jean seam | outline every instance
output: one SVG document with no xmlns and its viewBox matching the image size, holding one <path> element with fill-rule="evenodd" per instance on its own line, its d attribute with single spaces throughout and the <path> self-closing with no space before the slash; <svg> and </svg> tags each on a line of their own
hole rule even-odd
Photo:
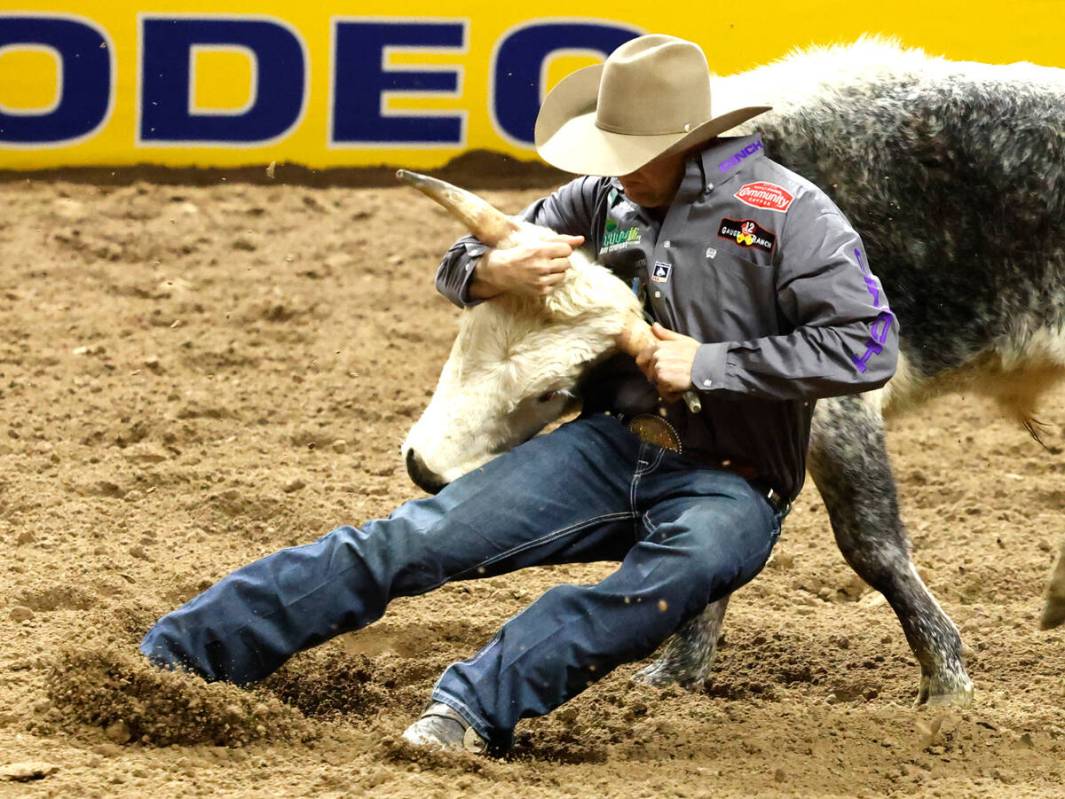
<svg viewBox="0 0 1065 799">
<path fill-rule="evenodd" d="M 634 514 L 630 512 L 614 512 L 578 522 L 551 532 L 539 538 L 524 542 L 510 549 L 491 557 L 449 577 L 434 587 L 440 587 L 451 580 L 458 579 L 472 571 L 486 567 L 519 553 L 543 544 L 549 543 L 591 525 L 607 521 L 619 521 L 629 518 Z"/>
<path fill-rule="evenodd" d="M 646 466 L 636 469 L 634 473 L 634 477 L 640 477 L 655 470 L 662 460 L 666 450 L 656 446 L 645 444 L 644 447 L 654 447 L 654 457 L 648 461 Z"/>
<path fill-rule="evenodd" d="M 658 524 L 651 519 L 650 514 L 645 512 L 642 516 L 641 520 L 649 536 L 654 536 L 654 535 L 658 528 Z"/>
<path fill-rule="evenodd" d="M 634 521 L 634 528 L 633 530 L 634 538 L 638 540 L 639 536 L 639 531 L 638 526 L 640 522 L 640 515 L 637 511 L 636 506 L 636 493 L 638 485 L 642 476 L 654 470 L 658 466 L 662 459 L 665 450 L 658 447 L 654 458 L 648 462 L 646 466 L 641 468 L 639 466 L 634 472 L 633 479 L 630 485 L 629 499 L 630 507 L 630 514 Z M 645 442 L 641 447 L 640 455 L 641 457 L 648 446 Z"/>
<path fill-rule="evenodd" d="M 767 541 L 767 545 L 763 556 L 752 556 L 744 559 L 742 568 L 746 570 L 749 564 L 761 559 L 763 566 L 768 559 L 779 537 L 780 525 L 775 525 L 770 531 Z"/>
</svg>

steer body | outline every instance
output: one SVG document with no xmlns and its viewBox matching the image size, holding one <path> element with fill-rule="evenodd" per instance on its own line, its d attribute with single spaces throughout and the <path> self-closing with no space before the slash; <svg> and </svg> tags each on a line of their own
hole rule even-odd
<svg viewBox="0 0 1065 799">
<path fill-rule="evenodd" d="M 901 324 L 898 373 L 884 389 L 867 395 L 819 401 L 813 421 L 808 468 L 824 499 L 838 544 L 849 564 L 893 605 L 923 671 L 919 700 L 963 700 L 972 689 L 963 669 L 959 634 L 923 584 L 910 561 L 883 432 L 883 417 L 916 407 L 929 398 L 953 391 L 987 394 L 1038 439 L 1040 426 L 1034 415 L 1040 396 L 1065 375 L 1065 70 L 1022 64 L 1003 66 L 949 61 L 867 38 L 854 45 L 802 52 L 765 67 L 716 80 L 714 92 L 769 95 L 775 111 L 758 118 L 757 125 L 773 158 L 825 188 L 861 233 L 870 259 Z M 644 672 L 650 681 L 698 681 L 709 671 L 723 607 L 710 609 L 669 644 L 664 658 Z"/>
<path fill-rule="evenodd" d="M 1065 70 L 1022 64 L 1003 66 L 946 61 L 872 38 L 853 45 L 805 51 L 752 71 L 713 80 L 714 97 L 766 98 L 775 109 L 736 131 L 742 134 L 760 130 L 771 157 L 822 187 L 843 210 L 865 241 L 867 253 L 901 326 L 901 357 L 896 375 L 885 388 L 869 394 L 818 401 L 813 421 L 808 468 L 824 499 L 836 539 L 850 566 L 890 601 L 922 668 L 918 701 L 967 701 L 971 694 L 959 633 L 920 579 L 912 563 L 884 438 L 884 418 L 948 391 L 986 392 L 1038 439 L 1039 425 L 1034 416 L 1039 396 L 1065 375 Z M 726 601 L 721 601 L 684 627 L 642 677 L 653 682 L 701 683 L 712 660 Z M 447 419 L 463 418 L 456 381 L 444 377 L 461 372 L 454 349 L 430 408 L 439 404 L 430 423 L 420 419 L 407 444 L 416 441 L 420 455 L 435 459 L 435 472 L 453 478 L 492 454 L 474 444 L 474 458 L 437 454 Z M 521 435 L 505 442 L 492 435 L 493 452 L 518 443 L 560 411 L 545 406 L 540 423 L 526 418 Z M 574 388 L 576 369 L 567 361 L 551 391 Z M 541 369 L 560 356 L 557 346 L 536 361 Z M 481 305 L 465 314 L 459 337 L 474 315 L 486 313 Z M 529 396 L 511 396 L 510 403 L 528 402 Z M 483 417 L 464 424 L 497 423 Z"/>
</svg>

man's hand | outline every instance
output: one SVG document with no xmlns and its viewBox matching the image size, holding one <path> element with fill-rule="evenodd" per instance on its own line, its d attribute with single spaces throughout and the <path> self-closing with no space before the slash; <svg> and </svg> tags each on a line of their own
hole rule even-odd
<svg viewBox="0 0 1065 799">
<path fill-rule="evenodd" d="M 488 249 L 475 267 L 474 278 L 470 286 L 470 296 L 477 299 L 487 299 L 503 293 L 512 292 L 529 296 L 544 296 L 564 278 L 564 274 L 570 267 L 569 255 L 584 242 L 584 237 L 559 234 L 556 238 L 521 243 L 517 246 L 504 249 Z"/>
<path fill-rule="evenodd" d="M 668 402 L 676 401 L 692 384 L 692 368 L 700 343 L 694 339 L 667 329 L 656 322 L 652 328 L 656 341 L 642 350 L 637 356 L 636 363 L 649 381 L 656 385 L 662 399 Z"/>
</svg>

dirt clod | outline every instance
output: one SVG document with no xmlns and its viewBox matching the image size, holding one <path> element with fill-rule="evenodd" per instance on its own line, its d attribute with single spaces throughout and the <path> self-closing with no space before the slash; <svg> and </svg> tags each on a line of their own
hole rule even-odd
<svg viewBox="0 0 1065 799">
<path fill-rule="evenodd" d="M 4 780 L 16 782 L 30 782 L 40 780 L 55 773 L 60 769 L 56 765 L 40 761 L 26 761 L 0 766 L 0 780 Z"/>
<path fill-rule="evenodd" d="M 21 623 L 34 618 L 34 613 L 32 609 L 24 606 L 17 606 L 9 612 L 9 617 L 12 621 Z"/>
</svg>

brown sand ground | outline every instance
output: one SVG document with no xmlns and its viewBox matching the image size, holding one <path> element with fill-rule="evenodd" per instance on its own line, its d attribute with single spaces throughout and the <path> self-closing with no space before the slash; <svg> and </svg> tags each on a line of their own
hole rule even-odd
<svg viewBox="0 0 1065 799">
<path fill-rule="evenodd" d="M 332 796 L 431 797 L 1060 796 L 1065 782 L 1065 636 L 1036 631 L 1043 581 L 1065 528 L 1065 392 L 1055 393 L 1042 416 L 1054 425 L 1048 453 L 973 397 L 944 400 L 893 425 L 891 446 L 919 566 L 971 646 L 977 703 L 965 710 L 913 709 L 918 670 L 889 607 L 853 577 L 835 547 L 815 488 L 807 487 L 766 572 L 735 598 L 715 678 L 701 693 L 633 687 L 626 666 L 550 717 L 523 723 L 512 758 L 493 760 L 415 753 L 396 740 L 444 666 L 475 651 L 501 622 L 558 581 L 596 581 L 609 564 L 537 570 L 444 588 L 425 597 L 397 602 L 382 622 L 302 655 L 259 688 L 244 690 L 150 670 L 134 649 L 150 622 L 237 566 L 283 546 L 308 541 L 337 525 L 374 518 L 417 494 L 398 460 L 398 444 L 428 398 L 458 315 L 432 288 L 433 266 L 458 231 L 440 212 L 407 190 L 77 185 L 15 182 L 0 186 L 0 462 L 0 544 L 4 551 L 0 622 L 0 765 L 39 760 L 47 776 L 25 783 L 0 777 L 0 796 Z M 516 210 L 534 195 L 529 192 L 489 192 L 503 207 Z"/>
</svg>

